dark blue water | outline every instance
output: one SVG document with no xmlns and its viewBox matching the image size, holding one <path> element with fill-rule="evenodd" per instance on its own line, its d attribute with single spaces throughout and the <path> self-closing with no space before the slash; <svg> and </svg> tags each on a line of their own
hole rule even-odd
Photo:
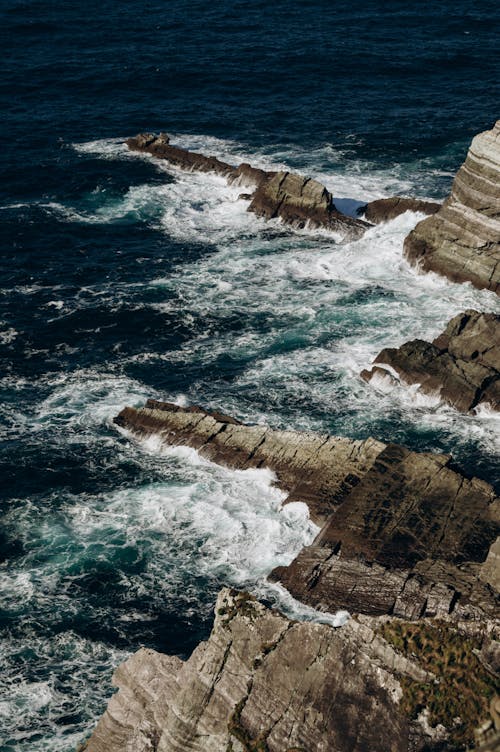
<svg viewBox="0 0 500 752">
<path fill-rule="evenodd" d="M 400 390 L 375 390 L 357 376 L 382 347 L 416 336 L 434 336 L 451 316 L 467 307 L 498 311 L 496 296 L 411 270 L 401 258 L 403 238 L 419 218 L 410 213 L 345 247 L 323 233 L 295 233 L 248 215 L 237 191 L 215 177 L 171 173 L 149 159 L 127 153 L 122 139 L 139 131 L 168 130 L 180 144 L 237 161 L 286 166 L 316 175 L 346 204 L 395 193 L 443 198 L 474 134 L 491 126 L 500 113 L 499 12 L 497 3 L 253 2 L 51 2 L 4 0 L 0 7 L 2 146 L 0 153 L 0 390 L 1 394 L 0 665 L 0 750 L 71 750 L 90 732 L 110 693 L 112 667 L 142 644 L 184 656 L 209 633 L 214 595 L 223 583 L 242 584 L 292 610 L 299 607 L 265 585 L 265 574 L 278 563 L 286 563 L 315 532 L 301 504 L 280 511 L 281 498 L 265 473 L 236 473 L 208 465 L 185 449 L 163 452 L 153 443 L 138 445 L 116 431 L 111 420 L 124 404 L 140 404 L 148 395 L 210 405 L 252 421 L 403 442 L 412 448 L 451 451 L 464 468 L 498 485 L 499 421 L 487 414 L 464 417 L 430 399 Z"/>
</svg>

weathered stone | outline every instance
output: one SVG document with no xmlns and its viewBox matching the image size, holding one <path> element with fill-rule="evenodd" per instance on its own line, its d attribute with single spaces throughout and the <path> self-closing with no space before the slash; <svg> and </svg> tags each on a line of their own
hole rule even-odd
<svg viewBox="0 0 500 752">
<path fill-rule="evenodd" d="M 151 401 L 143 409 L 125 408 L 116 419 L 117 424 L 143 436 L 155 433 L 168 444 L 185 444 L 198 449 L 203 456 L 234 468 L 267 467 L 275 471 L 279 485 L 289 493 L 288 500 L 301 500 L 308 504 L 312 518 L 323 526 L 314 544 L 304 549 L 291 565 L 274 571 L 271 578 L 280 580 L 295 597 L 322 610 L 345 608 L 368 614 L 398 613 L 406 618 L 417 618 L 427 613 L 445 615 L 452 612 L 464 618 L 476 618 L 495 611 L 495 595 L 464 567 L 470 562 L 482 563 L 500 530 L 499 505 L 492 488 L 482 480 L 466 478 L 450 466 L 450 456 L 412 452 L 400 446 L 383 444 L 372 439 L 361 441 L 289 431 L 276 431 L 264 426 L 249 426 L 233 422 L 225 416 L 207 413 L 199 408 L 187 408 Z"/>
<path fill-rule="evenodd" d="M 413 340 L 396 349 L 388 348 L 381 351 L 374 361 L 378 365 L 370 370 L 362 371 L 361 376 L 368 381 L 381 375 L 394 379 L 392 371 L 397 373 L 403 383 L 418 384 L 421 391 L 428 394 L 436 394 L 444 401 L 462 411 L 472 411 L 479 405 L 486 405 L 495 410 L 500 410 L 500 316 L 468 310 L 451 319 L 444 332 L 431 343 L 420 340 Z M 391 372 L 383 367 L 390 366 Z"/>
<path fill-rule="evenodd" d="M 373 200 L 360 208 L 358 213 L 363 216 L 370 223 L 377 224 L 389 221 L 408 211 L 423 213 L 429 215 L 435 214 L 441 208 L 441 204 L 420 199 L 396 197 Z"/>
<path fill-rule="evenodd" d="M 186 663 L 148 650 L 140 650 L 115 671 L 114 683 L 119 687 L 87 745 L 86 752 L 215 752 L 265 750 L 272 752 L 307 750 L 322 752 L 402 752 L 434 749 L 432 738 L 418 721 L 409 719 L 402 704 L 402 678 L 417 682 L 433 682 L 434 675 L 398 651 L 379 634 L 376 622 L 359 623 L 352 620 L 338 630 L 323 624 L 290 621 L 278 612 L 269 610 L 246 594 L 225 590 L 218 597 L 214 627 L 208 641 L 200 644 Z"/>
<path fill-rule="evenodd" d="M 248 210 L 268 219 L 279 217 L 286 223 L 299 228 L 308 227 L 323 227 L 352 238 L 361 236 L 369 225 L 360 220 L 354 219 L 340 213 L 334 205 L 332 196 L 323 185 L 312 179 L 288 172 L 279 172 L 270 179 L 262 182 L 255 192 Z"/>
<path fill-rule="evenodd" d="M 407 259 L 425 271 L 434 271 L 458 282 L 469 281 L 478 288 L 487 288 L 500 294 L 500 119 L 492 129 L 476 136 L 473 140 L 465 162 L 456 175 L 450 195 L 437 213 L 419 223 L 405 240 L 404 252 Z"/>
</svg>

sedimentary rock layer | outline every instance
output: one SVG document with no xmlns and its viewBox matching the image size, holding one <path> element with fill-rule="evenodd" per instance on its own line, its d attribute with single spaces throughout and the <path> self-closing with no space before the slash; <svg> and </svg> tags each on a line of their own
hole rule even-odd
<svg viewBox="0 0 500 752">
<path fill-rule="evenodd" d="M 249 197 L 251 202 L 247 210 L 268 219 L 280 217 L 285 223 L 298 228 L 308 227 L 323 228 L 338 233 L 344 238 L 358 238 L 369 226 L 366 222 L 343 214 L 336 209 L 332 196 L 328 190 L 315 180 L 294 173 L 266 171 L 255 168 L 245 162 L 236 167 L 228 164 L 214 157 L 199 154 L 171 145 L 167 133 L 156 136 L 149 134 L 141 134 L 126 141 L 128 149 L 149 153 L 158 158 L 164 159 L 176 167 L 190 171 L 213 172 L 226 178 L 230 184 L 245 186 L 255 191 Z"/>
<path fill-rule="evenodd" d="M 359 210 L 359 214 L 363 216 L 369 222 L 375 224 L 386 222 L 393 219 L 407 211 L 418 212 L 430 215 L 434 214 L 441 208 L 441 204 L 412 198 L 394 197 L 389 198 L 378 199 L 368 203 Z"/>
<path fill-rule="evenodd" d="M 473 139 L 465 162 L 456 175 L 450 195 L 437 213 L 419 223 L 405 240 L 404 251 L 406 258 L 426 271 L 433 271 L 459 282 L 469 281 L 477 287 L 490 289 L 500 295 L 500 119 L 491 130 L 481 133 Z"/>
<path fill-rule="evenodd" d="M 438 394 L 443 401 L 463 411 L 471 411 L 479 405 L 487 405 L 495 410 L 500 410 L 500 315 L 467 310 L 453 318 L 442 333 L 431 343 L 419 339 L 408 342 L 397 348 L 387 348 L 381 351 L 374 361 L 376 365 L 370 370 L 363 371 L 361 375 L 365 380 L 384 378 L 394 379 L 394 372 L 405 384 L 418 384 L 421 391 L 428 394 Z"/>
<path fill-rule="evenodd" d="M 323 624 L 292 622 L 277 612 L 268 609 L 246 594 L 224 589 L 218 598 L 214 625 L 209 641 L 200 644 L 186 662 L 143 648 L 117 669 L 113 680 L 120 690 L 110 700 L 108 708 L 86 746 L 86 752 L 246 752 L 261 750 L 271 752 L 403 752 L 433 749 L 439 731 L 424 728 L 425 723 L 411 718 L 412 710 L 404 699 L 404 683 L 414 682 L 428 688 L 429 701 L 435 676 L 414 659 L 406 657 L 375 631 L 376 623 L 350 621 L 339 630 Z M 446 737 L 447 729 L 441 727 L 441 737 Z"/>
<path fill-rule="evenodd" d="M 203 456 L 234 468 L 267 467 L 275 471 L 280 485 L 290 493 L 289 499 L 306 501 L 313 519 L 323 527 L 313 545 L 304 549 L 290 566 L 275 570 L 273 577 L 280 580 L 296 597 L 323 610 L 346 608 L 369 614 L 397 613 L 406 618 L 416 618 L 424 614 L 459 615 L 465 618 L 493 612 L 496 607 L 494 590 L 478 578 L 475 568 L 486 559 L 490 547 L 500 532 L 500 503 L 488 483 L 465 476 L 451 467 L 450 456 L 410 451 L 406 448 L 369 439 L 364 441 L 244 425 L 222 415 L 209 414 L 199 408 L 185 408 L 150 400 L 144 409 L 125 408 L 116 419 L 117 424 L 143 436 L 155 433 L 168 444 L 185 444 L 198 449 Z"/>
</svg>

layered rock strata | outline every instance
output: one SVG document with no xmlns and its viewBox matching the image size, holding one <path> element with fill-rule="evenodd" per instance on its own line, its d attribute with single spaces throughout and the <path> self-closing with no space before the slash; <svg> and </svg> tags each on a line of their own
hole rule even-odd
<svg viewBox="0 0 500 752">
<path fill-rule="evenodd" d="M 404 241 L 404 252 L 407 259 L 425 271 L 434 271 L 458 282 L 470 281 L 475 287 L 491 289 L 500 295 L 500 119 L 492 129 L 478 135 L 473 139 L 465 162 L 456 175 L 450 195 L 437 213 L 419 223 Z"/>
<path fill-rule="evenodd" d="M 231 184 L 240 185 L 254 190 L 253 195 L 241 194 L 251 202 L 247 210 L 267 219 L 279 218 L 286 223 L 297 228 L 323 228 L 339 234 L 344 238 L 355 238 L 361 236 L 369 225 L 364 221 L 345 215 L 337 210 L 330 192 L 322 185 L 313 179 L 285 171 L 276 172 L 260 170 L 244 162 L 236 167 L 222 161 L 215 157 L 200 154 L 171 145 L 167 133 L 156 136 L 149 134 L 141 134 L 126 141 L 128 148 L 134 151 L 146 152 L 158 158 L 166 160 L 170 164 L 181 169 L 191 171 L 212 172 L 222 176 Z"/>
<path fill-rule="evenodd" d="M 435 214 L 441 208 L 441 204 L 420 199 L 397 197 L 378 199 L 368 203 L 358 210 L 358 214 L 364 217 L 370 223 L 377 224 L 389 221 L 408 211 L 417 212 L 429 215 Z"/>
<path fill-rule="evenodd" d="M 364 441 L 244 425 L 226 417 L 205 412 L 199 408 L 184 408 L 150 400 L 144 408 L 125 408 L 116 419 L 116 423 L 142 437 L 155 433 L 167 444 L 182 444 L 194 447 L 211 460 L 239 469 L 267 467 L 275 471 L 280 486 L 290 493 L 288 499 L 306 501 L 314 521 L 323 526 L 314 544 L 303 549 L 291 566 L 278 568 L 273 574 L 294 596 L 316 608 L 329 611 L 342 608 L 374 615 L 392 613 L 411 620 L 426 615 L 460 618 L 478 618 L 496 612 L 497 597 L 488 579 L 478 577 L 479 568 L 500 531 L 500 503 L 489 484 L 475 478 L 469 479 L 452 467 L 450 456 L 412 452 L 398 445 L 381 443 L 372 439 Z"/>
<path fill-rule="evenodd" d="M 467 310 L 453 318 L 442 333 L 431 343 L 418 339 L 410 341 L 397 348 L 387 348 L 381 351 L 374 361 L 375 367 L 360 374 L 367 381 L 380 378 L 394 379 L 396 374 L 398 380 L 406 384 L 418 384 L 421 391 L 428 394 L 436 394 L 445 402 L 465 412 L 474 410 L 480 405 L 486 405 L 494 410 L 500 410 L 500 315 Z"/>
<path fill-rule="evenodd" d="M 224 589 L 218 598 L 213 629 L 208 641 L 200 644 L 186 662 L 142 648 L 115 671 L 114 682 L 119 691 L 114 695 L 85 748 L 87 752 L 311 752 L 399 752 L 443 749 L 443 742 L 457 729 L 452 727 L 453 708 L 442 707 L 430 715 L 435 702 L 433 685 L 439 680 L 439 697 L 457 694 L 453 683 L 443 685 L 412 645 L 414 636 L 404 624 L 350 621 L 340 629 L 317 623 L 295 622 L 265 607 L 246 594 Z M 420 634 L 425 647 L 438 639 L 438 650 L 451 641 L 445 631 L 429 627 Z M 490 685 L 478 659 L 471 655 L 471 664 L 476 670 L 478 691 L 487 693 Z M 477 696 L 478 716 L 487 713 L 487 699 Z M 414 708 L 412 693 L 427 692 L 426 699 Z M 463 683 L 460 688 L 464 696 L 469 688 Z M 470 721 L 464 734 L 471 736 Z"/>
</svg>

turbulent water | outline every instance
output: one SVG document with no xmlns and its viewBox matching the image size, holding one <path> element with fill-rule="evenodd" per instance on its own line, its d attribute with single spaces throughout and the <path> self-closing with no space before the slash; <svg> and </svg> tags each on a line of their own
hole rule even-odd
<svg viewBox="0 0 500 752">
<path fill-rule="evenodd" d="M 112 426 L 112 418 L 125 405 L 141 405 L 148 396 L 217 408 L 251 422 L 397 441 L 416 449 L 451 451 L 464 468 L 498 484 L 499 420 L 486 412 L 468 417 L 408 390 L 369 387 L 358 376 L 383 346 L 398 345 L 410 337 L 434 337 L 450 317 L 468 307 L 500 311 L 497 296 L 412 270 L 402 258 L 403 238 L 420 218 L 411 213 L 368 231 L 362 240 L 342 245 L 323 232 L 296 232 L 246 213 L 246 204 L 220 177 L 172 172 L 152 159 L 127 152 L 122 139 L 141 130 L 168 130 L 179 144 L 237 162 L 302 170 L 327 184 L 341 209 L 352 212 L 366 199 L 398 194 L 443 198 L 473 134 L 491 126 L 498 113 L 497 3 L 385 4 L 383 11 L 375 2 L 246 2 L 50 3 L 39 0 L 4 0 L 0 9 L 0 36 L 4 57 L 1 92 L 5 129 L 1 150 L 0 213 L 2 240 L 0 263 L 1 450 L 0 611 L 0 750 L 70 752 L 90 731 L 109 697 L 112 668 L 142 644 L 184 656 L 208 634 L 215 594 L 222 584 L 239 584 L 305 618 L 315 617 L 264 579 L 274 566 L 288 562 L 316 534 L 303 503 L 286 506 L 268 471 L 233 472 L 206 462 L 189 449 L 162 450 L 153 440 L 138 444 Z"/>
</svg>

